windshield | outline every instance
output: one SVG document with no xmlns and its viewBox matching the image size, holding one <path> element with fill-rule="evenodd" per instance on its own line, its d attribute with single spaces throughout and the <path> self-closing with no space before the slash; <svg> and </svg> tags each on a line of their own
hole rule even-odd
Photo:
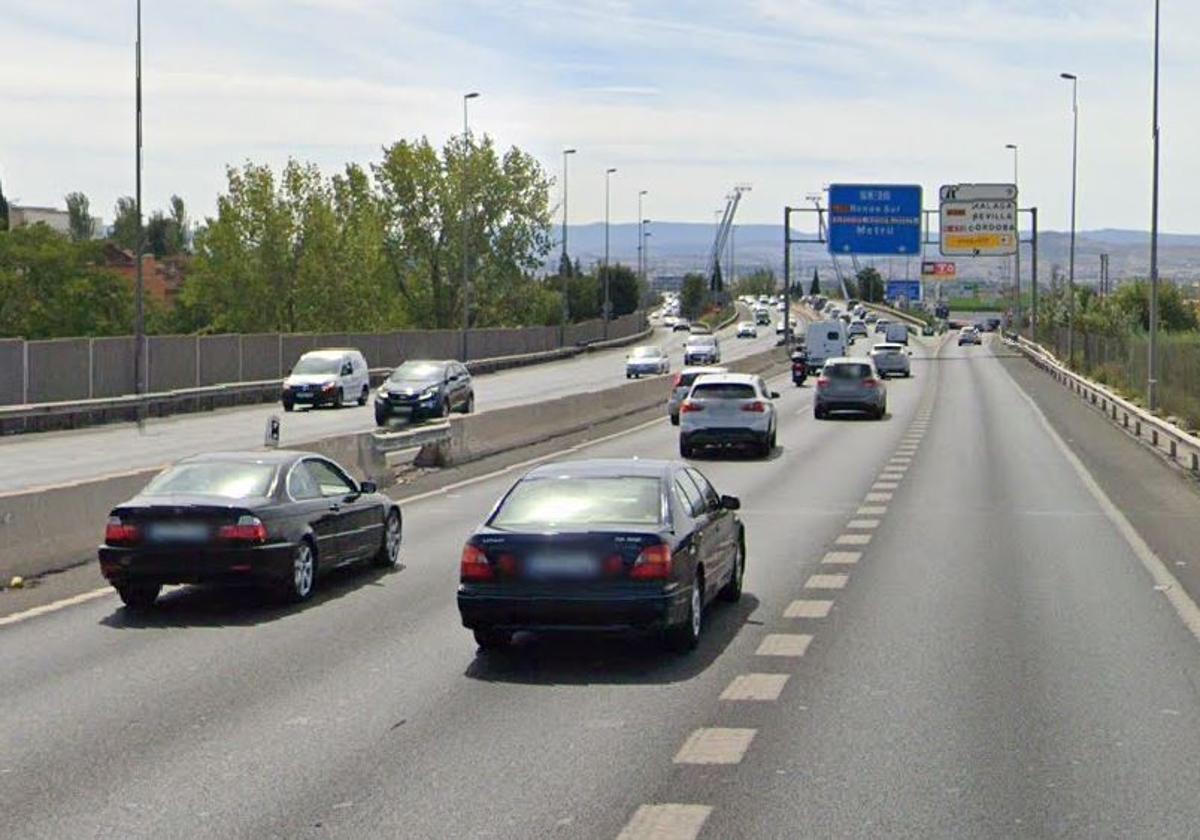
<svg viewBox="0 0 1200 840">
<path fill-rule="evenodd" d="M 527 478 L 526 479 L 519 483 L 506 498 L 489 523 L 492 527 L 503 529 L 526 528 L 549 528 L 603 523 L 612 524 L 657 525 L 662 521 L 662 501 L 659 479 L 652 477 Z"/>
<path fill-rule="evenodd" d="M 341 367 L 341 358 L 330 356 L 306 355 L 297 362 L 292 371 L 293 375 L 339 375 Z"/>
<path fill-rule="evenodd" d="M 178 494 L 191 495 L 206 495 L 237 499 L 266 496 L 276 469 L 274 464 L 213 461 L 209 462 L 180 464 L 167 469 L 152 480 L 141 493 L 146 496 L 158 496 Z"/>
<path fill-rule="evenodd" d="M 389 382 L 426 382 L 437 381 L 443 378 L 445 369 L 444 365 L 440 363 L 424 362 L 405 362 L 393 372 L 389 378 Z"/>
</svg>

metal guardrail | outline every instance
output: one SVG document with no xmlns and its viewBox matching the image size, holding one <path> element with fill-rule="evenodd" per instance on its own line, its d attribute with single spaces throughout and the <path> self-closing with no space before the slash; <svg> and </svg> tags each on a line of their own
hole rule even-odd
<svg viewBox="0 0 1200 840">
<path fill-rule="evenodd" d="M 1070 370 L 1042 346 L 1020 336 L 1005 334 L 1005 341 L 1019 350 L 1036 365 L 1046 371 L 1054 378 L 1129 434 L 1193 473 L 1200 473 L 1200 438 L 1154 415 L 1110 390 Z M 1181 450 L 1186 457 L 1181 460 Z"/>
<path fill-rule="evenodd" d="M 430 426 L 397 432 L 376 432 L 372 434 L 372 443 L 376 451 L 385 454 L 407 450 L 448 441 L 451 436 L 451 425 L 446 422 Z"/>
</svg>

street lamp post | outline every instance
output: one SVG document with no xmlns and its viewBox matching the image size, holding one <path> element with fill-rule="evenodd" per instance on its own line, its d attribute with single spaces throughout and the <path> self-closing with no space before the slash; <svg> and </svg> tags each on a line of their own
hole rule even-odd
<svg viewBox="0 0 1200 840">
<path fill-rule="evenodd" d="M 1013 152 L 1013 182 L 1016 189 L 1017 202 L 1015 219 L 1016 223 L 1016 250 L 1014 268 L 1015 309 L 1016 323 L 1016 330 L 1019 335 L 1022 324 L 1021 284 L 1020 219 L 1019 156 L 1019 148 L 1017 144 L 1008 143 L 1005 148 Z"/>
<path fill-rule="evenodd" d="M 138 0 L 136 16 L 135 75 L 136 98 L 135 131 L 135 199 L 137 219 L 137 237 L 135 251 L 135 323 L 134 384 L 136 393 L 143 394 L 148 390 L 146 371 L 146 344 L 144 310 L 144 268 L 143 264 L 144 238 L 142 199 L 143 149 L 142 113 L 143 109 L 142 90 L 142 3 Z M 143 416 L 143 407 L 139 406 L 137 413 L 139 425 Z"/>
<path fill-rule="evenodd" d="M 1153 98 L 1153 172 L 1150 271 L 1150 294 L 1147 405 L 1152 412 L 1158 409 L 1158 331 L 1159 321 L 1158 290 L 1159 284 L 1158 249 L 1159 197 L 1160 163 L 1159 86 L 1160 23 L 1160 1 L 1155 0 L 1154 63 Z"/>
<path fill-rule="evenodd" d="M 611 314 L 610 283 L 609 270 L 610 244 L 610 206 L 611 176 L 616 173 L 618 169 L 609 167 L 605 173 L 605 247 L 603 267 L 604 276 L 603 287 L 604 295 L 603 314 L 605 339 L 608 339 L 609 325 Z"/>
<path fill-rule="evenodd" d="M 462 187 L 463 191 L 462 236 L 462 292 L 463 302 L 462 325 L 462 361 L 468 361 L 468 332 L 470 325 L 469 311 L 470 305 L 469 244 L 469 226 L 468 175 L 469 155 L 471 146 L 470 139 L 468 107 L 469 101 L 480 96 L 479 92 L 471 92 L 463 95 L 463 119 L 464 131 Z"/>
<path fill-rule="evenodd" d="M 637 271 L 639 279 L 643 279 L 643 246 L 644 244 L 642 234 L 644 230 L 643 209 L 643 198 L 648 194 L 648 190 L 640 190 L 638 194 L 638 222 Z"/>
<path fill-rule="evenodd" d="M 562 303 L 562 322 L 564 326 L 568 323 L 570 317 L 568 293 L 568 275 L 571 268 L 568 251 L 568 162 L 569 156 L 576 154 L 577 150 L 573 148 L 563 150 L 563 211 L 562 234 L 562 253 L 560 263 L 560 272 Z"/>
<path fill-rule="evenodd" d="M 1076 229 L 1078 166 L 1078 126 L 1079 118 L 1078 95 L 1078 78 L 1076 74 L 1060 73 L 1061 78 L 1072 82 L 1072 101 L 1073 123 L 1071 211 L 1071 222 L 1068 285 L 1068 335 L 1067 346 L 1068 364 L 1073 365 L 1074 359 L 1075 281 Z"/>
<path fill-rule="evenodd" d="M 644 274 L 648 274 L 648 262 L 649 258 L 648 251 L 649 240 L 652 235 L 651 231 L 645 229 L 642 235 L 643 249 L 643 268 Z M 649 224 L 651 220 L 646 220 L 645 224 Z"/>
</svg>

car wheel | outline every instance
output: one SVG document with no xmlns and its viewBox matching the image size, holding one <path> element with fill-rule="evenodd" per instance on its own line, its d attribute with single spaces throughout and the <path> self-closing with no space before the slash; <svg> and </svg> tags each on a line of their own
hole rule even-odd
<svg viewBox="0 0 1200 840">
<path fill-rule="evenodd" d="M 386 412 L 376 408 L 374 413 L 376 425 L 379 427 L 384 427 L 388 424 L 389 414 Z"/>
<path fill-rule="evenodd" d="M 466 402 L 462 414 L 467 415 L 474 413 L 475 402 L 473 393 L 470 393 Z"/>
<path fill-rule="evenodd" d="M 692 588 L 687 613 L 683 622 L 667 630 L 667 644 L 674 651 L 678 653 L 685 653 L 695 649 L 698 645 L 702 630 L 703 618 L 703 577 L 698 574 Z"/>
<path fill-rule="evenodd" d="M 875 420 L 881 420 L 885 418 L 886 412 L 886 404 L 877 409 L 875 413 Z"/>
<path fill-rule="evenodd" d="M 496 650 L 506 648 L 512 641 L 512 632 L 490 628 L 473 628 L 473 635 L 478 647 L 483 650 Z"/>
<path fill-rule="evenodd" d="M 393 509 L 388 512 L 385 524 L 383 540 L 382 544 L 374 559 L 375 565 L 382 568 L 396 568 L 400 562 L 400 550 L 402 535 L 400 515 L 397 510 Z"/>
<path fill-rule="evenodd" d="M 679 447 L 680 455 L 682 458 L 689 459 L 693 457 L 694 453 L 694 448 L 681 437 Z"/>
<path fill-rule="evenodd" d="M 151 608 L 156 601 L 161 591 L 161 585 L 149 583 L 128 583 L 115 587 L 124 605 L 131 610 L 146 610 Z"/>
<path fill-rule="evenodd" d="M 285 412 L 293 412 L 294 408 L 294 403 L 290 401 L 283 401 L 282 406 Z"/>
<path fill-rule="evenodd" d="M 291 572 L 290 576 L 281 582 L 280 593 L 283 600 L 290 603 L 299 603 L 307 600 L 312 596 L 315 586 L 317 562 L 313 544 L 304 538 L 297 546 L 293 554 Z"/>
<path fill-rule="evenodd" d="M 369 387 L 365 385 L 364 386 L 357 402 L 358 407 L 365 406 L 368 400 L 369 396 Z"/>
<path fill-rule="evenodd" d="M 731 603 L 739 601 L 742 594 L 745 565 L 745 552 L 743 540 L 739 539 L 737 545 L 732 576 L 720 592 L 719 596 L 723 601 Z"/>
<path fill-rule="evenodd" d="M 672 426 L 680 426 L 680 417 L 676 414 L 671 414 L 669 418 Z"/>
<path fill-rule="evenodd" d="M 819 420 L 823 420 L 827 417 L 827 412 L 821 408 L 814 408 L 814 419 Z"/>
</svg>

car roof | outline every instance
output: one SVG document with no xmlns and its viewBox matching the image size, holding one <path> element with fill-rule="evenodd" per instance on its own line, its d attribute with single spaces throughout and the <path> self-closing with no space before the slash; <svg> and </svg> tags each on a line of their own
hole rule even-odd
<svg viewBox="0 0 1200 840">
<path fill-rule="evenodd" d="M 306 356 L 340 356 L 350 352 L 358 353 L 359 351 L 353 348 L 321 348 L 307 351 L 301 355 Z"/>
<path fill-rule="evenodd" d="M 224 451 L 201 453 L 182 458 L 176 463 L 210 463 L 214 462 L 243 463 L 288 464 L 306 457 L 320 457 L 316 453 L 288 450 L 264 450 Z"/>
<path fill-rule="evenodd" d="M 847 364 L 859 364 L 872 365 L 871 359 L 861 357 L 837 357 L 826 360 L 825 366 Z"/>
<path fill-rule="evenodd" d="M 637 476 L 667 478 L 677 467 L 686 466 L 680 462 L 656 459 L 620 458 L 610 459 L 591 459 L 572 461 L 553 462 L 536 467 L 525 474 L 524 478 L 577 477 L 610 477 Z"/>
</svg>

